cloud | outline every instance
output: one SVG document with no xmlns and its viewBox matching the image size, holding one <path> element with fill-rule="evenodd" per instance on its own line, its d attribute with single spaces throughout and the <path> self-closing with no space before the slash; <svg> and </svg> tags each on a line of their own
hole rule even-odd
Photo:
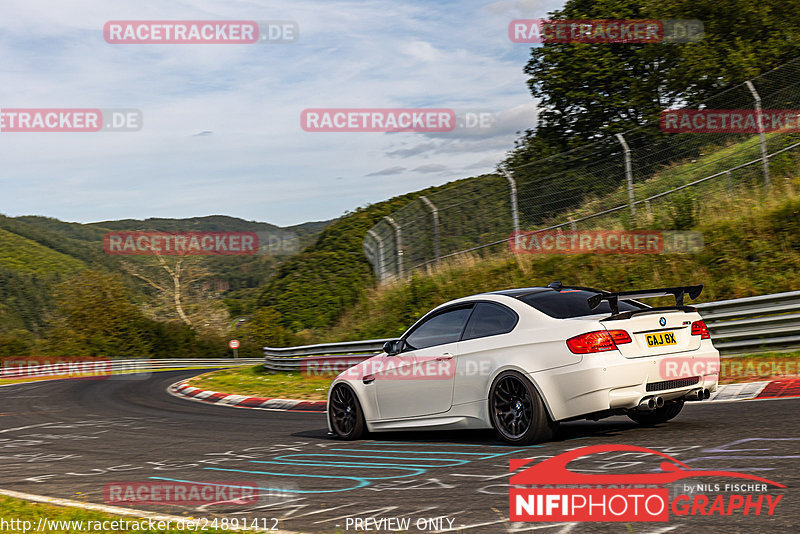
<svg viewBox="0 0 800 534">
<path fill-rule="evenodd" d="M 412 169 L 413 172 L 424 173 L 435 173 L 444 171 L 449 170 L 447 166 L 439 164 L 429 164 L 423 165 Z"/>
<path fill-rule="evenodd" d="M 400 174 L 406 170 L 406 167 L 395 166 L 394 167 L 386 168 L 382 170 L 371 173 L 364 175 L 368 177 L 375 176 L 384 176 Z"/>
<path fill-rule="evenodd" d="M 438 4 L 422 0 L 358 2 L 335 0 L 301 0 L 280 4 L 210 0 L 187 2 L 73 0 L 67 3 L 55 0 L 4 0 L 0 28 L 0 75 L 0 107 L 59 107 L 134 108 L 142 111 L 144 128 L 131 133 L 0 133 L 1 186 L 0 211 L 12 215 L 35 213 L 75 221 L 107 220 L 118 218 L 179 217 L 221 213 L 284 225 L 335 217 L 355 207 L 442 182 L 469 162 L 497 159 L 514 146 L 515 131 L 529 126 L 534 109 L 522 70 L 530 49 L 510 42 L 505 31 L 518 2 L 495 11 L 465 0 Z M 296 43 L 267 45 L 110 45 L 103 40 L 102 27 L 109 20 L 182 20 L 293 20 L 299 24 L 300 38 Z M 449 134 L 309 133 L 300 128 L 300 113 L 311 107 L 446 108 L 461 111 L 489 110 L 496 115 L 492 128 L 457 130 Z M 371 180 L 377 176 L 395 176 L 390 180 Z M 534 9 L 526 17 L 545 16 Z"/>
</svg>

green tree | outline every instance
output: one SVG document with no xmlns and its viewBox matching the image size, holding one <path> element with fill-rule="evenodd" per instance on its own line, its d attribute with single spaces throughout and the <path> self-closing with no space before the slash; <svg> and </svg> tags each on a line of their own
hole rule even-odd
<svg viewBox="0 0 800 534">
<path fill-rule="evenodd" d="M 564 150 L 655 120 L 661 110 L 675 105 L 696 102 L 771 69 L 797 56 L 800 51 L 800 6 L 797 1 L 775 0 L 645 0 L 568 0 L 563 9 L 552 13 L 551 19 L 698 19 L 704 23 L 705 37 L 698 42 L 681 44 L 579 43 L 548 43 L 532 48 L 530 60 L 523 71 L 530 76 L 528 83 L 532 96 L 540 102 L 541 110 L 535 134 L 527 134 L 512 155 L 530 152 L 528 160 L 547 156 L 553 147 Z"/>
<path fill-rule="evenodd" d="M 292 345 L 296 337 L 280 324 L 280 314 L 272 308 L 266 307 L 262 307 L 253 313 L 251 319 L 244 325 L 244 340 L 246 344 L 255 349 L 260 353 L 261 348 L 265 346 L 280 347 Z"/>
<path fill-rule="evenodd" d="M 118 276 L 90 270 L 85 270 L 57 286 L 55 291 L 57 307 L 48 336 L 48 350 L 64 355 L 76 355 L 139 358 L 151 356 L 151 345 L 148 339 L 152 331 L 152 322 L 145 318 L 131 300 L 128 292 Z"/>
<path fill-rule="evenodd" d="M 11 357 L 31 355 L 36 341 L 32 333 L 25 330 L 16 329 L 6 333 L 0 333 L 0 356 L 7 356 Z"/>
</svg>

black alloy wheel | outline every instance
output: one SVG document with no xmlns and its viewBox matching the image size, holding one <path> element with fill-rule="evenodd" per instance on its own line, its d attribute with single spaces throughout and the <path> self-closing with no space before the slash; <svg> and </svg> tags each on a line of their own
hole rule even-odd
<svg viewBox="0 0 800 534">
<path fill-rule="evenodd" d="M 330 403 L 328 411 L 331 427 L 336 436 L 342 439 L 349 440 L 355 440 L 360 438 L 364 433 L 364 424 L 363 417 L 360 405 L 351 387 L 345 384 L 337 384 L 332 391 L 330 398 Z"/>
</svg>

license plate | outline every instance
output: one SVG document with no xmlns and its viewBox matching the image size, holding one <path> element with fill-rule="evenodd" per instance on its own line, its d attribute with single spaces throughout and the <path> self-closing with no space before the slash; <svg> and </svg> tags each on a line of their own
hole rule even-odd
<svg viewBox="0 0 800 534">
<path fill-rule="evenodd" d="M 648 347 L 658 347 L 668 345 L 676 345 L 677 343 L 675 338 L 675 334 L 670 332 L 663 332 L 665 333 L 647 334 L 646 339 Z"/>
</svg>

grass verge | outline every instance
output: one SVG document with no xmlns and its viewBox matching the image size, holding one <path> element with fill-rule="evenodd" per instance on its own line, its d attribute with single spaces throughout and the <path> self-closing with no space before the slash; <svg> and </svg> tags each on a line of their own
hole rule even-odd
<svg viewBox="0 0 800 534">
<path fill-rule="evenodd" d="M 721 366 L 721 374 L 720 383 L 724 384 L 759 381 L 784 378 L 800 378 L 800 350 L 784 352 L 766 352 L 757 354 L 741 355 L 734 355 L 729 358 L 723 358 Z"/>
<path fill-rule="evenodd" d="M 265 370 L 263 365 L 257 365 L 252 367 L 233 369 L 228 369 L 202 374 L 190 379 L 189 385 L 203 389 L 233 394 L 272 398 L 282 398 L 302 400 L 326 400 L 328 389 L 335 375 L 323 376 L 305 376 L 299 372 L 288 372 L 272 373 Z"/>
</svg>

